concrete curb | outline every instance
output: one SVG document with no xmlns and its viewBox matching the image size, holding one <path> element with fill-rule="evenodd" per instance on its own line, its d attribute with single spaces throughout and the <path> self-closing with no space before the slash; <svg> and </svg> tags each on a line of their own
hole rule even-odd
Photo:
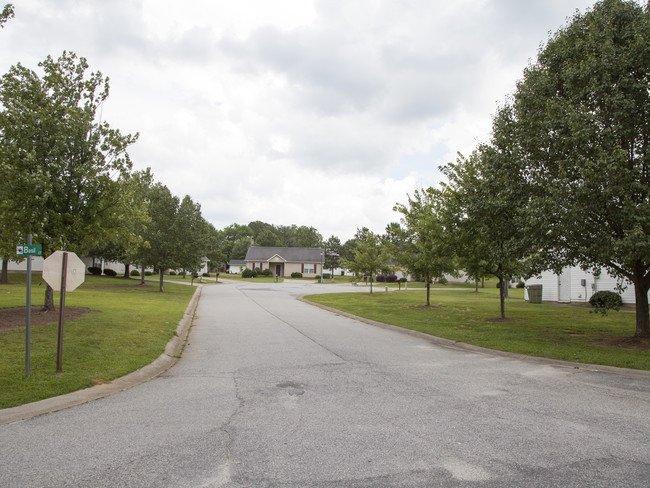
<svg viewBox="0 0 650 488">
<path fill-rule="evenodd" d="M 599 372 L 622 375 L 630 375 L 650 378 L 650 371 L 614 367 L 610 366 L 581 363 L 577 363 L 566 361 L 533 356 L 490 349 L 442 338 L 392 325 L 375 321 L 348 313 L 337 309 L 313 302 L 301 296 L 298 300 L 308 304 L 336 314 L 374 326 L 417 337 L 436 345 L 447 348 L 479 354 L 494 356 L 564 368 L 584 371 Z"/>
<path fill-rule="evenodd" d="M 179 323 L 175 332 L 175 336 L 167 343 L 164 353 L 148 365 L 127 375 L 116 379 L 109 383 L 95 386 L 63 395 L 11 408 L 0 410 L 0 425 L 28 419 L 99 399 L 125 390 L 155 378 L 170 369 L 178 360 L 187 340 L 196 308 L 200 299 L 202 286 L 200 284 L 193 295 L 183 317 Z"/>
</svg>

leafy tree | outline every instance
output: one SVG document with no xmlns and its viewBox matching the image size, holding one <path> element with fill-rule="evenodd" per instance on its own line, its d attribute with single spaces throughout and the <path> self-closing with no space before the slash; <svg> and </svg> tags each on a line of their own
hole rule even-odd
<svg viewBox="0 0 650 488">
<path fill-rule="evenodd" d="M 317 248 L 322 247 L 323 239 L 322 235 L 313 227 L 301 226 L 296 229 L 295 237 L 296 241 L 295 243 L 296 247 Z"/>
<path fill-rule="evenodd" d="M 225 257 L 225 262 L 232 259 L 244 259 L 247 250 L 250 245 L 254 234 L 252 229 L 246 225 L 233 224 L 220 231 L 220 248 L 221 252 Z M 236 246 L 238 247 L 234 247 L 236 242 L 242 242 Z"/>
<path fill-rule="evenodd" d="M 33 234 L 34 241 L 42 245 L 44 257 L 58 248 L 83 253 L 107 238 L 114 230 L 107 223 L 113 214 L 121 209 L 122 194 L 120 179 L 129 176 L 131 162 L 126 150 L 138 136 L 123 135 L 107 123 L 96 121 L 97 110 L 110 94 L 108 80 L 99 72 L 87 74 L 88 62 L 74 53 L 65 53 L 56 61 L 49 57 L 38 65 L 44 72 L 43 78 L 19 64 L 10 68 L 0 81 L 0 102 L 3 108 L 0 114 L 0 179 L 4 182 L 0 191 L 2 219 L 12 223 L 11 239 L 16 229 Z M 54 309 L 52 288 L 47 286 L 44 307 Z"/>
<path fill-rule="evenodd" d="M 280 238 L 270 229 L 264 229 L 258 234 L 256 238 L 254 238 L 255 245 L 267 247 L 275 247 L 280 246 Z"/>
<path fill-rule="evenodd" d="M 483 145 L 467 159 L 460 156 L 455 164 L 449 164 L 442 168 L 449 181 L 444 190 L 445 208 L 444 217 L 447 227 L 453 231 L 454 246 L 459 257 L 476 266 L 472 272 L 486 272 L 498 278 L 500 293 L 500 317 L 505 320 L 505 299 L 511 278 L 523 273 L 525 269 L 525 260 L 532 252 L 531 241 L 525 225 L 527 193 L 517 170 L 518 158 L 509 147 L 502 147 L 504 142 L 500 135 L 495 137 L 494 145 Z M 495 121 L 495 134 L 501 134 L 503 118 L 497 117 Z"/>
<path fill-rule="evenodd" d="M 356 232 L 364 237 L 358 240 L 353 259 L 349 261 L 344 261 L 344 266 L 354 272 L 361 275 L 367 276 L 370 281 L 370 293 L 372 293 L 372 287 L 373 277 L 384 270 L 387 266 L 388 257 L 384 251 L 379 236 L 365 228 L 362 233 Z"/>
<path fill-rule="evenodd" d="M 250 237 L 242 237 L 233 242 L 230 257 L 230 259 L 236 259 L 241 260 L 245 259 L 248 249 L 252 245 L 252 241 Z"/>
<path fill-rule="evenodd" d="M 4 23 L 6 22 L 10 19 L 14 17 L 14 8 L 12 4 L 6 4 L 3 9 L 0 13 L 0 28 L 4 28 Z"/>
<path fill-rule="evenodd" d="M 210 261 L 209 262 L 209 268 L 213 271 L 219 272 L 224 270 L 228 259 L 224 259 L 224 255 L 221 251 L 220 246 L 221 242 L 220 237 L 220 233 L 211 223 L 207 222 L 207 240 L 208 242 L 206 255 Z"/>
<path fill-rule="evenodd" d="M 346 241 L 341 247 L 340 256 L 342 261 L 350 262 L 354 257 L 354 252 L 356 248 L 358 240 L 354 238 Z"/>
<path fill-rule="evenodd" d="M 180 204 L 178 197 L 172 195 L 169 189 L 160 183 L 155 183 L 148 193 L 149 205 L 148 209 L 150 221 L 146 228 L 144 235 L 147 245 L 142 251 L 142 260 L 145 265 L 157 268 L 160 273 L 159 290 L 164 293 L 163 279 L 164 271 L 181 267 L 181 261 L 179 257 L 178 244 L 181 237 L 176 219 Z"/>
<path fill-rule="evenodd" d="M 566 26 L 555 33 L 541 50 L 535 63 L 527 68 L 514 96 L 513 111 L 517 125 L 516 140 L 527 163 L 526 176 L 533 189 L 530 207 L 531 232 L 535 232 L 543 263 L 556 269 L 571 264 L 607 269 L 610 273 L 633 282 L 636 299 L 636 337 L 650 337 L 648 294 L 650 287 L 650 80 L 648 68 L 650 57 L 650 8 L 632 1 L 602 0 L 584 14 L 577 13 Z"/>
<path fill-rule="evenodd" d="M 340 239 L 336 236 L 332 235 L 331 237 L 324 242 L 325 258 L 325 269 L 330 269 L 332 276 L 333 276 L 334 269 L 340 265 L 341 257 L 341 244 Z"/>
<path fill-rule="evenodd" d="M 106 241 L 91 249 L 88 254 L 90 256 L 99 257 L 109 261 L 120 262 L 124 264 L 125 271 L 123 277 L 127 280 L 130 276 L 130 265 L 139 261 L 140 248 L 144 243 L 143 232 L 149 220 L 148 211 L 147 193 L 152 184 L 153 177 L 149 168 L 145 170 L 134 172 L 120 179 L 120 190 L 122 197 L 120 201 L 121 210 L 111 213 L 102 224 L 114 230 Z"/>
<path fill-rule="evenodd" d="M 281 225 L 276 227 L 276 232 L 280 240 L 280 246 L 285 247 L 296 247 L 297 243 L 296 236 L 297 227 L 294 223 L 294 225 L 288 226 Z"/>
<path fill-rule="evenodd" d="M 401 221 L 403 227 L 390 226 L 394 236 L 398 241 L 392 248 L 392 253 L 399 264 L 409 270 L 412 274 L 422 276 L 426 284 L 426 307 L 430 306 L 430 285 L 433 280 L 443 278 L 446 273 L 452 274 L 456 272 L 456 257 L 451 236 L 441 216 L 441 191 L 431 188 L 420 190 L 415 190 L 413 197 L 408 196 L 408 205 L 398 203 L 393 209 L 402 214 Z"/>
<path fill-rule="evenodd" d="M 208 250 L 209 240 L 209 231 L 208 224 L 201 215 L 200 204 L 193 202 L 189 195 L 186 195 L 180 203 L 175 217 L 174 228 L 174 233 L 177 237 L 177 259 L 178 267 L 193 272 L 199 269 Z"/>
</svg>

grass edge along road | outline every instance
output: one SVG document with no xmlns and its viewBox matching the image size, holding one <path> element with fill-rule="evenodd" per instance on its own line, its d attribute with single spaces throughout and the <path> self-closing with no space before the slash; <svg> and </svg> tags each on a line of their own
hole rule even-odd
<svg viewBox="0 0 650 488">
<path fill-rule="evenodd" d="M 448 289 L 443 290 L 431 289 L 431 308 L 424 307 L 425 296 L 422 290 L 404 292 L 346 293 L 322 294 L 304 296 L 306 300 L 361 317 L 451 340 L 500 351 L 574 362 L 643 370 L 650 370 L 650 341 L 634 341 L 635 315 L 630 311 L 611 312 L 606 316 L 590 312 L 591 308 L 580 305 L 531 304 L 523 300 L 523 290 L 511 290 L 511 298 L 506 305 L 506 321 L 499 320 L 498 289 L 484 288 L 477 293 L 472 289 Z"/>
<path fill-rule="evenodd" d="M 76 320 L 64 321 L 63 354 L 63 373 L 56 374 L 56 358 L 58 323 L 58 293 L 54 293 L 57 312 L 52 312 L 52 322 L 45 325 L 31 328 L 31 373 L 29 378 L 25 377 L 25 327 L 0 334 L 0 408 L 7 408 L 56 396 L 114 380 L 151 363 L 161 354 L 172 337 L 196 289 L 185 285 L 166 283 L 164 293 L 159 293 L 156 283 L 147 282 L 143 287 L 138 280 L 87 276 L 85 282 L 76 291 L 66 294 L 66 307 L 83 307 L 93 311 Z M 0 285 L 0 308 L 25 307 L 25 275 L 10 275 L 10 285 Z M 33 276 L 32 304 L 43 304 L 44 287 L 39 276 Z"/>
</svg>

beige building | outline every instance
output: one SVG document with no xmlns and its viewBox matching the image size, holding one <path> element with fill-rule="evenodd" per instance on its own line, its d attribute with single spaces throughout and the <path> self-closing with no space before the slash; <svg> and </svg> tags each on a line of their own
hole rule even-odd
<svg viewBox="0 0 650 488">
<path fill-rule="evenodd" d="M 315 277 L 322 274 L 322 270 L 324 255 L 324 250 L 320 248 L 276 247 L 261 247 L 253 246 L 249 248 L 245 259 L 247 268 L 252 269 L 270 269 L 274 276 L 286 277 L 290 277 L 292 273 L 297 272 L 301 273 L 305 277 Z"/>
</svg>

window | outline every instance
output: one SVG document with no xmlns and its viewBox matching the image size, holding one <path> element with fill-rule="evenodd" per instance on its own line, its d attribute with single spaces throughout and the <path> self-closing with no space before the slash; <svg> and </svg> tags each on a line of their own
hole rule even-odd
<svg viewBox="0 0 650 488">
<path fill-rule="evenodd" d="M 315 272 L 315 265 L 313 264 L 304 264 L 304 273 L 310 274 L 308 273 L 314 274 Z"/>
</svg>

